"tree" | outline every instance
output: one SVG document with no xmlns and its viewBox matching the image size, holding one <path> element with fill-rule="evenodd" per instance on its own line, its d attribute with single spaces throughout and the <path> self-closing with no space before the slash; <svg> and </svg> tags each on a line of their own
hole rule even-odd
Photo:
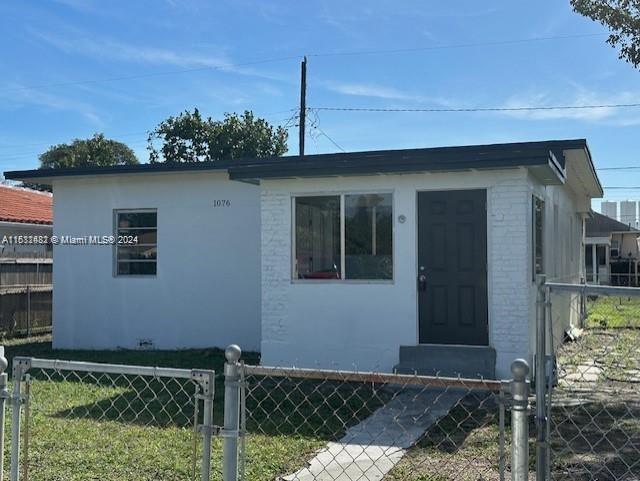
<svg viewBox="0 0 640 481">
<path fill-rule="evenodd" d="M 41 169 L 99 166 L 130 165 L 139 163 L 134 153 L 126 144 L 113 140 L 105 138 L 103 134 L 96 134 L 88 139 L 75 139 L 71 144 L 59 144 L 51 147 L 39 156 Z"/>
<path fill-rule="evenodd" d="M 631 63 L 636 69 L 640 64 L 640 0 L 569 0 L 574 11 L 592 19 L 607 27 L 611 32 L 607 41 L 612 47 L 619 47 L 619 58 Z"/>
<path fill-rule="evenodd" d="M 213 120 L 210 116 L 204 119 L 197 108 L 193 112 L 185 111 L 176 117 L 170 117 L 159 124 L 148 136 L 148 147 L 151 162 L 190 162 L 228 160 L 243 158 L 255 158 L 281 156 L 287 151 L 287 130 L 281 127 L 274 127 L 265 120 L 254 116 L 253 112 L 245 111 L 242 115 L 226 113 L 223 120 Z M 160 141 L 161 146 L 156 148 L 154 141 Z"/>
<path fill-rule="evenodd" d="M 98 166 L 129 165 L 139 163 L 133 151 L 125 144 L 114 140 L 106 139 L 103 134 L 96 134 L 88 139 L 76 139 L 69 144 L 59 144 L 51 147 L 39 156 L 40 169 L 47 169 Z M 43 184 L 23 182 L 21 186 L 42 191 L 51 191 L 51 187 Z"/>
</svg>

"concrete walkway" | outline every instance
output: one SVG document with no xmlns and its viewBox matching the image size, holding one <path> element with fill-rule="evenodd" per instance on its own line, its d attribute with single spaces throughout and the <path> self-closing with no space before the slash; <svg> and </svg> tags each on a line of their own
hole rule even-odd
<svg viewBox="0 0 640 481">
<path fill-rule="evenodd" d="M 371 416 L 349 429 L 338 442 L 331 442 L 313 458 L 309 461 L 308 466 L 294 473 L 281 478 L 286 481 L 378 481 L 398 463 L 408 448 L 414 444 L 434 422 L 446 415 L 455 404 L 464 397 L 465 392 L 461 390 L 446 390 L 431 388 L 421 391 L 407 391 L 400 394 L 387 404 L 376 410 Z"/>
</svg>

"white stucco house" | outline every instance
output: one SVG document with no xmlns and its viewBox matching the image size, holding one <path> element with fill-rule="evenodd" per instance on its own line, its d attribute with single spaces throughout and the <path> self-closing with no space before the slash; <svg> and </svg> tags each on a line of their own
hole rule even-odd
<svg viewBox="0 0 640 481">
<path fill-rule="evenodd" d="M 585 140 L 555 141 L 315 155 L 200 164 L 160 164 L 75 170 L 7 172 L 6 178 L 52 184 L 54 191 L 54 233 L 59 236 L 113 235 L 138 237 L 138 245 L 55 245 L 54 343 L 55 347 L 102 348 L 149 346 L 164 348 L 221 346 L 235 341 L 248 350 L 260 350 L 263 364 L 387 371 L 393 370 L 504 377 L 514 357 L 531 357 L 534 349 L 535 273 L 575 282 L 584 277 L 584 223 L 592 199 L 603 193 Z M 569 304 L 555 316 L 571 323 Z"/>
</svg>

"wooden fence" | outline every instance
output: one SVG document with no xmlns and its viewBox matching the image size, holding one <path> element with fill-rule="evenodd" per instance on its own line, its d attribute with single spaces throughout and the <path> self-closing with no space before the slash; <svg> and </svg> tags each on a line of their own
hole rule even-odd
<svg viewBox="0 0 640 481">
<path fill-rule="evenodd" d="M 52 272 L 53 264 L 51 258 L 0 258 L 0 287 L 20 285 L 37 285 L 44 284 L 48 285 L 52 284 Z"/>
<path fill-rule="evenodd" d="M 44 258 L 11 257 L 13 258 L 0 258 L 0 334 L 9 337 L 37 334 L 50 331 L 52 324 L 52 258 Z"/>
<path fill-rule="evenodd" d="M 52 326 L 52 296 L 53 290 L 51 285 L 29 285 L 25 286 L 0 287 L 0 332 L 6 337 L 12 337 L 24 335 L 28 336 L 50 331 Z"/>
</svg>

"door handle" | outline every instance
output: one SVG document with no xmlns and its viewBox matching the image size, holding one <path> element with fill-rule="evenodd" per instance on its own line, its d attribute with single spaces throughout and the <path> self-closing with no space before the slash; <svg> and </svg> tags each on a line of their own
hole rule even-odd
<svg viewBox="0 0 640 481">
<path fill-rule="evenodd" d="M 426 290 L 427 285 L 427 278 L 425 274 L 420 274 L 418 277 L 418 289 L 422 291 Z"/>
</svg>

